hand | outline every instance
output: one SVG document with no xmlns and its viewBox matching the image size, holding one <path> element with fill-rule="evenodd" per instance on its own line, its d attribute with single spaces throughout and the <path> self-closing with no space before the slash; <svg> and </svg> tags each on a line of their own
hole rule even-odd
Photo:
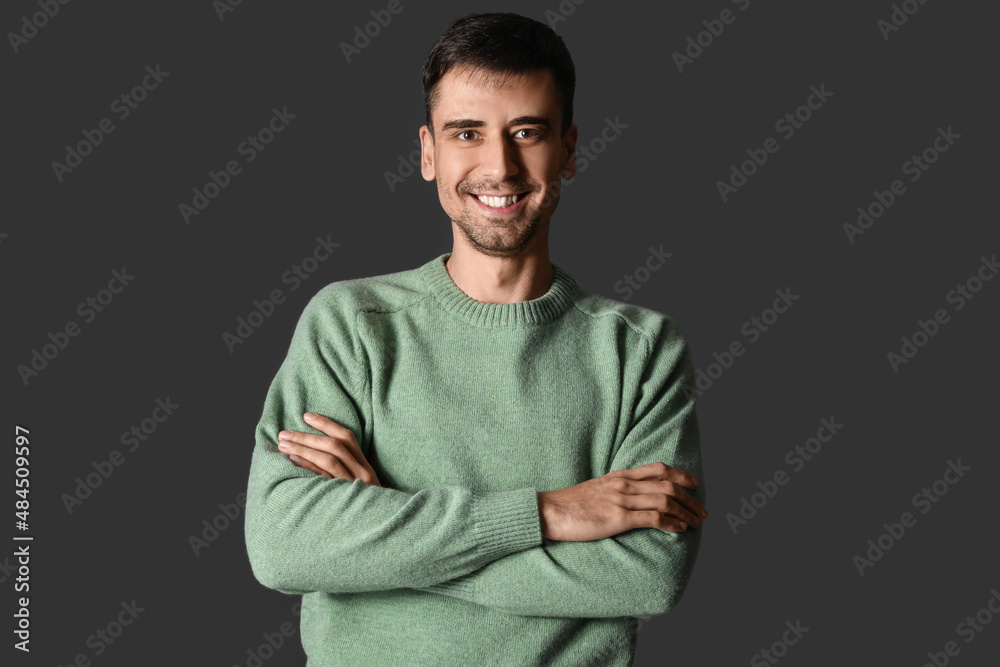
<svg viewBox="0 0 1000 667">
<path fill-rule="evenodd" d="M 341 478 L 353 481 L 359 478 L 368 485 L 382 486 L 376 474 L 365 458 L 352 431 L 323 416 L 306 412 L 302 419 L 309 425 L 326 435 L 320 435 L 284 430 L 279 433 L 279 450 L 288 456 L 290 461 L 296 466 L 330 478 Z"/>
<path fill-rule="evenodd" d="M 656 462 L 634 468 L 612 472 L 574 486 L 554 491 L 538 492 L 543 537 L 559 541 L 588 541 L 613 536 L 638 527 L 652 527 L 669 532 L 683 532 L 690 527 L 698 527 L 708 514 L 699 501 L 687 493 L 682 487 L 694 489 L 698 487 L 698 481 L 688 473 L 660 462 Z"/>
</svg>

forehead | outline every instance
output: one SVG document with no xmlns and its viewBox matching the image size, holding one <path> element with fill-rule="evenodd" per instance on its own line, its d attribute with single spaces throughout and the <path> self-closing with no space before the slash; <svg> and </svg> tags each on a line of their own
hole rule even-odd
<svg viewBox="0 0 1000 667">
<path fill-rule="evenodd" d="M 458 115 L 471 117 L 482 116 L 485 112 L 523 115 L 528 111 L 537 114 L 555 109 L 557 105 L 555 85 L 551 70 L 535 70 L 524 73 L 495 73 L 480 69 L 466 68 L 452 68 L 440 79 L 436 88 L 432 112 L 435 117 L 435 126 L 443 114 L 452 117 Z"/>
</svg>

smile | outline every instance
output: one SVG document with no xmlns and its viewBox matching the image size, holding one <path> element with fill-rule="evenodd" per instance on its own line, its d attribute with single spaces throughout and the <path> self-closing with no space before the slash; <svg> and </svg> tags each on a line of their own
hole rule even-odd
<svg viewBox="0 0 1000 667">
<path fill-rule="evenodd" d="M 519 208 L 522 201 L 527 193 L 520 193 L 516 194 L 498 196 L 471 194 L 484 208 L 492 212 L 504 213 L 513 211 Z"/>
</svg>

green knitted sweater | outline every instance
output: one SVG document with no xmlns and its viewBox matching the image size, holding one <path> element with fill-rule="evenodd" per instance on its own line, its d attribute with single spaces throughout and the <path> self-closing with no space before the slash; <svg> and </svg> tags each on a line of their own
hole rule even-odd
<svg viewBox="0 0 1000 667">
<path fill-rule="evenodd" d="M 589 542 L 556 542 L 541 536 L 537 492 L 569 487 L 604 474 L 657 461 L 685 469 L 703 482 L 694 399 L 691 361 L 684 338 L 670 318 L 651 310 L 611 300 L 583 288 L 555 264 L 552 288 L 538 299 L 508 304 L 485 304 L 463 294 L 445 270 L 447 253 L 414 270 L 329 284 L 311 299 L 297 325 L 287 355 L 269 389 L 256 436 L 248 487 L 245 527 L 247 549 L 254 574 L 263 585 L 290 594 L 302 594 L 301 637 L 311 667 L 334 665 L 568 665 L 630 665 L 635 651 L 637 619 L 665 613 L 679 602 L 697 555 L 700 528 L 678 534 L 647 527 Z M 384 487 L 323 477 L 293 465 L 276 447 L 278 430 L 317 432 L 301 420 L 307 410 L 326 416 L 351 430 Z"/>
</svg>

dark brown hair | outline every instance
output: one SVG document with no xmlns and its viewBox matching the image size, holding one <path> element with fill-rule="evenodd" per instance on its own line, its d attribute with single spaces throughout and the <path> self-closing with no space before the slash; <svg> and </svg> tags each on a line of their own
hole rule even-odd
<svg viewBox="0 0 1000 667">
<path fill-rule="evenodd" d="M 575 85 L 575 70 L 571 56 L 561 37 L 545 24 L 514 13 L 485 13 L 466 16 L 455 21 L 434 44 L 423 66 L 423 91 L 427 124 L 432 134 L 431 111 L 435 100 L 435 88 L 440 79 L 453 67 L 469 67 L 500 76 L 516 75 L 547 69 L 552 72 L 561 114 L 561 131 L 564 135 L 572 123 Z"/>
</svg>

